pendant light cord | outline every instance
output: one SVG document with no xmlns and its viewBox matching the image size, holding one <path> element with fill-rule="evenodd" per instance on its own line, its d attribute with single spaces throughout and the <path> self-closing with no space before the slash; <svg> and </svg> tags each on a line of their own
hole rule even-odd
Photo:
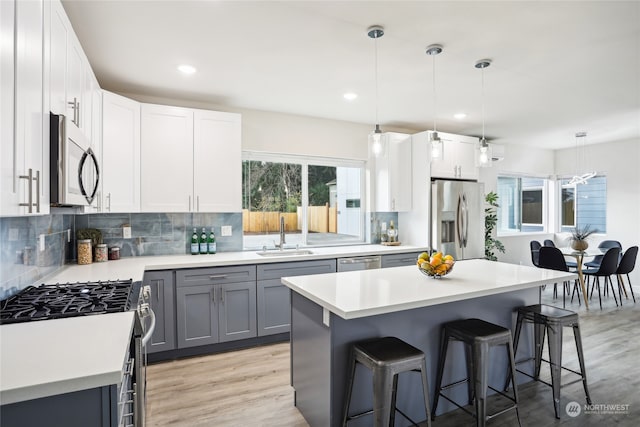
<svg viewBox="0 0 640 427">
<path fill-rule="evenodd" d="M 485 111 L 484 90 L 484 66 L 481 71 L 481 95 L 482 103 L 481 107 L 482 113 L 482 136 L 483 142 L 484 144 L 485 134 Z"/>
<path fill-rule="evenodd" d="M 436 70 L 435 61 L 436 63 L 435 55 L 433 55 L 432 71 L 433 89 L 433 112 L 434 116 L 433 121 L 433 129 L 435 133 L 437 130 L 436 126 L 437 108 L 436 86 Z"/>
<path fill-rule="evenodd" d="M 376 123 L 374 124 L 378 125 L 379 124 L 378 117 L 378 61 L 377 42 L 378 36 L 374 37 L 374 50 L 375 72 L 375 117 Z"/>
</svg>

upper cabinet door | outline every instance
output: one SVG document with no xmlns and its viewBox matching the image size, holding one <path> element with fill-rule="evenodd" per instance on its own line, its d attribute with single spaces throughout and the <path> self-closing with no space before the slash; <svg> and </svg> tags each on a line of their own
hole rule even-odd
<svg viewBox="0 0 640 427">
<path fill-rule="evenodd" d="M 102 94 L 102 175 L 102 201 L 101 206 L 103 212 L 140 212 L 140 103 L 130 99 L 105 91 Z"/>
<path fill-rule="evenodd" d="M 102 97 L 102 212 L 140 212 L 140 103 L 104 90 Z"/>
<path fill-rule="evenodd" d="M 0 1 L 0 42 L 0 174 L 0 215 L 16 215 L 20 212 L 17 185 L 17 171 L 14 156 L 16 148 L 16 141 L 14 137 L 14 104 L 15 76 L 14 72 L 15 60 L 15 37 L 14 33 L 15 25 L 15 2 L 11 0 Z"/>
<path fill-rule="evenodd" d="M 431 176 L 434 178 L 449 178 L 471 180 L 477 180 L 479 176 L 478 168 L 475 165 L 475 146 L 477 143 L 477 138 L 440 132 L 439 135 L 442 140 L 441 155 L 440 159 L 431 159 Z"/>
<path fill-rule="evenodd" d="M 241 148 L 241 116 L 237 114 L 200 110 L 194 110 L 194 187 L 195 205 L 192 211 L 201 212 L 240 212 L 242 208 L 242 171 Z"/>
<path fill-rule="evenodd" d="M 388 212 L 407 211 L 411 210 L 412 194 L 411 139 L 410 135 L 398 133 L 384 133 L 382 137 L 384 148 L 381 154 L 373 159 L 375 166 L 375 210 L 379 212 Z"/>
<path fill-rule="evenodd" d="M 146 104 L 142 104 L 141 111 L 141 212 L 190 212 L 196 202 L 193 196 L 193 111 L 185 108 Z"/>
<path fill-rule="evenodd" d="M 44 102 L 49 98 L 44 96 L 44 3 L 40 1 L 16 1 L 15 6 L 15 102 L 15 148 L 14 157 L 18 196 L 20 205 L 19 213 L 43 214 L 49 211 L 48 195 L 49 147 L 49 116 L 44 114 Z"/>
<path fill-rule="evenodd" d="M 66 116 L 70 118 L 69 122 L 73 123 L 76 127 L 80 128 L 83 118 L 81 113 L 84 105 L 82 98 L 83 88 L 83 53 L 79 43 L 75 42 L 75 37 L 69 37 L 67 45 L 66 94 L 67 93 L 66 99 L 67 105 L 66 112 Z"/>
<path fill-rule="evenodd" d="M 66 115 L 67 110 L 66 87 L 66 75 L 68 30 L 69 26 L 67 17 L 63 8 L 59 1 L 50 1 L 49 27 L 49 62 L 50 110 L 52 113 Z"/>
</svg>

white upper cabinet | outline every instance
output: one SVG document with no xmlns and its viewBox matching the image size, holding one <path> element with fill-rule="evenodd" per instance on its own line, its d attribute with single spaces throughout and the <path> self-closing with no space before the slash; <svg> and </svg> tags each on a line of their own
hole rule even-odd
<svg viewBox="0 0 640 427">
<path fill-rule="evenodd" d="M 141 208 L 142 212 L 241 212 L 241 116 L 237 114 L 147 104 L 143 104 L 141 111 Z"/>
<path fill-rule="evenodd" d="M 102 212 L 140 212 L 140 104 L 135 101 L 103 90 L 102 97 L 102 169 L 101 173 L 102 187 L 102 199 L 100 203 Z M 94 130 L 98 127 L 94 123 Z"/>
<path fill-rule="evenodd" d="M 45 114 L 44 105 L 48 98 L 44 96 L 45 74 L 44 51 L 44 13 L 45 3 L 41 1 L 2 1 L 2 61 L 3 73 L 2 78 L 3 94 L 2 128 L 12 127 L 8 122 L 13 121 L 12 135 L 5 139 L 3 129 L 2 150 L 2 169 L 3 181 L 2 215 L 31 214 L 43 214 L 49 212 L 48 160 L 49 156 L 49 115 Z M 5 21 L 14 18 L 14 37 L 9 35 L 5 40 Z M 8 73 L 5 67 L 10 61 L 10 50 L 13 50 L 13 62 L 15 74 Z M 14 111 L 5 108 L 9 101 L 14 103 Z M 5 50 L 13 39 L 13 47 L 8 49 L 5 56 Z M 13 90 L 9 92 L 13 80 Z M 14 16 L 10 16 L 12 8 Z"/>
<path fill-rule="evenodd" d="M 240 212 L 242 208 L 241 116 L 237 114 L 200 110 L 194 110 L 194 180 L 195 212 Z"/>
<path fill-rule="evenodd" d="M 0 1 L 0 42 L 0 173 L 0 215 L 15 215 L 19 213 L 19 204 L 17 186 L 17 171 L 14 159 L 14 153 L 16 149 L 14 134 L 14 102 L 15 76 L 14 72 L 15 58 L 15 1 Z"/>
<path fill-rule="evenodd" d="M 389 212 L 410 211 L 412 206 L 412 177 L 411 154 L 411 135 L 389 132 L 382 135 L 383 150 L 378 157 L 373 157 L 375 178 L 375 211 L 382 212 Z"/>
<path fill-rule="evenodd" d="M 141 211 L 146 212 L 191 212 L 196 201 L 193 196 L 193 111 L 185 108 L 146 104 L 142 104 L 141 111 Z"/>
<path fill-rule="evenodd" d="M 475 150 L 477 143 L 477 138 L 446 133 L 438 132 L 439 136 L 442 141 L 441 154 L 440 159 L 431 159 L 431 176 L 434 178 L 449 178 L 471 180 L 477 180 L 479 177 L 479 171 L 475 164 Z"/>
<path fill-rule="evenodd" d="M 49 69 L 50 111 L 55 114 L 67 115 L 66 91 L 67 43 L 69 29 L 68 20 L 63 8 L 59 1 L 50 1 L 49 32 Z"/>
</svg>

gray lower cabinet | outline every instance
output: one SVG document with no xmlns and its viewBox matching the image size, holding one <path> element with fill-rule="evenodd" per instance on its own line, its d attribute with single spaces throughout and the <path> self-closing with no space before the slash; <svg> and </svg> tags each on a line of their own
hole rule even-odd
<svg viewBox="0 0 640 427">
<path fill-rule="evenodd" d="M 421 252 L 415 252 L 413 253 L 393 254 L 383 255 L 381 267 L 384 268 L 403 266 L 415 265 L 418 257 Z"/>
<path fill-rule="evenodd" d="M 180 270 L 176 271 L 176 307 L 177 345 L 179 349 L 253 337 L 257 337 L 256 308 L 256 266 L 238 266 Z"/>
<path fill-rule="evenodd" d="M 147 346 L 147 351 L 150 353 L 176 349 L 175 322 L 174 272 L 171 270 L 167 271 L 148 271 L 144 273 L 143 284 L 149 286 L 151 291 L 150 304 L 156 318 L 156 326 L 150 342 Z"/>
<path fill-rule="evenodd" d="M 257 266 L 257 318 L 258 336 L 266 336 L 290 331 L 290 290 L 281 283 L 281 278 L 295 276 L 336 272 L 336 259 L 327 260 L 321 260 L 263 264 Z"/>
</svg>

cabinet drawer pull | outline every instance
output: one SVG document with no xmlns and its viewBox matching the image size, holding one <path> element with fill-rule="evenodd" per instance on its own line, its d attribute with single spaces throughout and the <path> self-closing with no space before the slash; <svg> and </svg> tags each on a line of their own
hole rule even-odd
<svg viewBox="0 0 640 427">
<path fill-rule="evenodd" d="M 210 275 L 209 278 L 213 280 L 214 279 L 224 279 L 228 277 L 228 275 L 226 274 L 222 274 L 220 275 Z"/>
</svg>

